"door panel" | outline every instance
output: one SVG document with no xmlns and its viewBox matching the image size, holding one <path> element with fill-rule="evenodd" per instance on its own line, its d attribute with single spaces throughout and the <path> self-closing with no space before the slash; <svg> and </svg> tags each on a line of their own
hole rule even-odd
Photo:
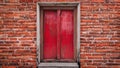
<svg viewBox="0 0 120 68">
<path fill-rule="evenodd" d="M 57 43 L 57 28 L 56 30 L 57 26 L 57 22 L 56 24 L 57 19 L 57 15 L 56 11 L 50 10 L 45 10 L 44 13 L 44 42 L 43 51 L 43 55 L 44 59 L 56 59 L 57 57 L 57 45 L 56 47 Z"/>
<path fill-rule="evenodd" d="M 61 59 L 74 59 L 74 52 L 73 39 L 73 25 L 74 27 L 73 20 L 73 11 L 71 10 L 62 10 L 61 13 Z"/>
<path fill-rule="evenodd" d="M 44 28 L 43 33 L 44 33 L 43 36 L 44 36 L 43 41 L 44 42 L 43 45 L 43 59 L 45 60 L 54 61 L 52 60 L 60 61 L 64 61 L 73 60 L 74 58 L 74 50 L 73 39 L 74 35 L 73 37 L 74 23 L 73 14 L 73 10 L 44 10 L 43 19 L 44 17 L 43 23 L 44 21 L 44 26 L 43 30 Z"/>
</svg>

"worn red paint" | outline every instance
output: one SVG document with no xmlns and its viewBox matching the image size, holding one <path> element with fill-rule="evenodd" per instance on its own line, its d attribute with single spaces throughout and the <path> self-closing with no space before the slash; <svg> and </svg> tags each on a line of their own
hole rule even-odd
<svg viewBox="0 0 120 68">
<path fill-rule="evenodd" d="M 48 10 L 50 11 L 44 11 L 44 46 L 43 50 L 44 54 L 43 53 L 44 59 L 56 59 L 57 55 L 56 57 L 57 53 L 57 49 L 56 51 L 57 47 L 56 44 L 57 46 L 57 28 L 56 30 L 57 26 L 57 21 L 56 23 L 57 19 L 57 16 L 56 11 Z"/>
<path fill-rule="evenodd" d="M 74 51 L 73 48 L 74 50 L 73 43 L 73 11 L 71 10 L 63 10 L 61 13 L 61 58 L 64 59 L 73 59 L 74 57 Z"/>
<path fill-rule="evenodd" d="M 74 27 L 73 22 L 73 11 L 71 10 L 55 10 L 57 11 L 53 10 L 55 11 L 51 10 L 48 10 L 44 11 L 44 50 L 43 48 L 44 52 L 44 59 L 54 59 L 58 60 L 63 59 L 74 59 L 74 52 L 73 37 L 73 25 Z"/>
</svg>

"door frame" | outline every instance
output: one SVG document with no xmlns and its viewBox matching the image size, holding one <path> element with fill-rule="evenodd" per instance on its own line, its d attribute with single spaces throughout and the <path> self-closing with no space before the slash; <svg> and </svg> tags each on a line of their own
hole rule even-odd
<svg viewBox="0 0 120 68">
<path fill-rule="evenodd" d="M 57 8 L 62 9 L 72 9 L 77 11 L 75 13 L 74 11 L 74 16 L 75 14 L 74 19 L 75 19 L 74 24 L 74 43 L 75 47 L 74 47 L 76 51 L 74 51 L 76 60 L 76 62 L 79 62 L 80 60 L 79 61 L 80 57 L 80 3 L 78 2 L 38 2 L 37 5 L 37 24 L 36 22 L 37 29 L 36 27 L 37 33 L 36 38 L 37 42 L 36 40 L 37 47 L 36 51 L 37 49 L 37 63 L 39 64 L 41 61 L 43 50 L 42 51 L 43 47 L 43 25 L 42 27 L 43 23 L 43 19 L 42 14 L 43 14 L 42 10 L 43 8 L 40 7 L 44 7 L 44 9 L 51 9 L 51 8 L 48 7 L 54 7 L 52 9 L 59 9 Z"/>
</svg>

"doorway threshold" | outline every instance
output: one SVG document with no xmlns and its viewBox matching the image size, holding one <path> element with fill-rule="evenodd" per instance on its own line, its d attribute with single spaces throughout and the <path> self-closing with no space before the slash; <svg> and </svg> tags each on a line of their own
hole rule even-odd
<svg viewBox="0 0 120 68">
<path fill-rule="evenodd" d="M 57 62 L 52 62 L 50 63 L 40 63 L 38 66 L 38 68 L 79 68 L 79 65 L 76 63 L 69 63 Z"/>
</svg>

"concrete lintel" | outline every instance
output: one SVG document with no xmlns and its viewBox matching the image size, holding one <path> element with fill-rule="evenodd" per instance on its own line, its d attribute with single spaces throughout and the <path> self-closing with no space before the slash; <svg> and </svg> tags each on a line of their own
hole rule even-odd
<svg viewBox="0 0 120 68">
<path fill-rule="evenodd" d="M 37 3 L 41 6 L 76 6 L 80 3 L 76 2 L 39 2 Z"/>
</svg>

